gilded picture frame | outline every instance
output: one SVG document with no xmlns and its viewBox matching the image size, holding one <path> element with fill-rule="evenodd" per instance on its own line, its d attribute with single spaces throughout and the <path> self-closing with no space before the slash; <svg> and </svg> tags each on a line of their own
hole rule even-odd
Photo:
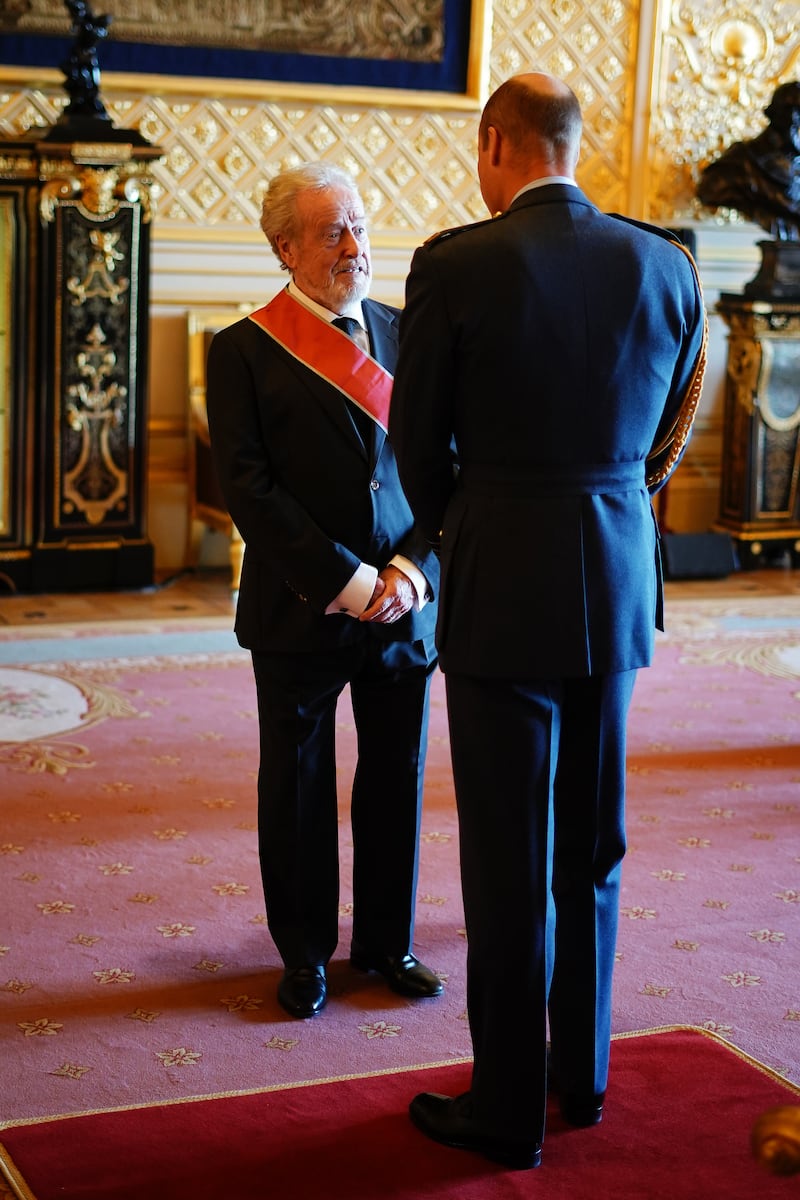
<svg viewBox="0 0 800 1200">
<path fill-rule="evenodd" d="M 206 404 L 206 365 L 210 343 L 215 333 L 247 315 L 249 306 L 192 310 L 187 313 L 187 426 L 188 472 L 188 509 L 186 562 L 193 567 L 199 560 L 204 529 L 215 530 L 228 538 L 231 588 L 234 593 L 238 591 L 243 555 L 243 542 L 226 509 L 213 464 Z"/>
<path fill-rule="evenodd" d="M 478 110 L 487 96 L 493 0 L 443 0 L 444 6 L 442 63 L 403 62 L 392 58 L 376 59 L 348 56 L 205 49 L 129 41 L 116 43 L 111 35 L 97 49 L 104 93 L 221 95 L 269 100 L 294 99 L 323 103 L 361 102 L 381 105 Z M 54 65 L 63 60 L 69 45 L 69 29 L 66 17 L 64 38 L 12 32 L 0 13 L 0 80 L 25 87 L 52 86 L 64 80 Z"/>
</svg>

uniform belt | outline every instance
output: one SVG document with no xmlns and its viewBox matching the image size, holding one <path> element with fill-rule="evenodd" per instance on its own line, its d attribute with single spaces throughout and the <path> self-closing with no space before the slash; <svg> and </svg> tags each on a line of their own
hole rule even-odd
<svg viewBox="0 0 800 1200">
<path fill-rule="evenodd" d="M 645 489 L 645 464 L 643 460 L 606 464 L 590 464 L 553 469 L 542 469 L 534 465 L 525 467 L 505 467 L 474 465 L 462 468 L 459 475 L 459 484 L 466 492 L 484 495 L 541 498 L 573 495 L 612 494 Z"/>
</svg>

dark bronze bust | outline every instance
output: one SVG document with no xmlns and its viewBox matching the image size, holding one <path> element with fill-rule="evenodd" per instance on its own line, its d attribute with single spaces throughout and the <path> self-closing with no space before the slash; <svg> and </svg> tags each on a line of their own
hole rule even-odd
<svg viewBox="0 0 800 1200">
<path fill-rule="evenodd" d="M 724 207 L 734 209 L 747 219 L 760 225 L 774 241 L 800 241 L 800 80 L 777 86 L 770 103 L 764 111 L 769 120 L 769 126 L 753 139 L 734 143 L 717 159 L 713 161 L 701 172 L 696 194 L 701 203 L 711 208 Z"/>
</svg>

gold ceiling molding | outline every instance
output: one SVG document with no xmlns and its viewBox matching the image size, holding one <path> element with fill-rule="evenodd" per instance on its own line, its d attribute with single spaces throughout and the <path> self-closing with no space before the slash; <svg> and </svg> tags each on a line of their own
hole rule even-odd
<svg viewBox="0 0 800 1200">
<path fill-rule="evenodd" d="M 694 199 L 698 172 L 733 142 L 752 137 L 767 125 L 763 112 L 778 84 L 796 78 L 800 69 L 800 8 L 796 0 L 668 0 L 661 0 L 655 46 L 649 142 L 652 151 L 642 169 L 649 169 L 649 217 L 667 224 L 699 214 L 709 216 Z"/>
</svg>

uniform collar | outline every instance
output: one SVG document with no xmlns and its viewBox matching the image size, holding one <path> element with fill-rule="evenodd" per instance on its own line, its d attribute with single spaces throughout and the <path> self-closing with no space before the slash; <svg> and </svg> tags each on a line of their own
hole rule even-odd
<svg viewBox="0 0 800 1200">
<path fill-rule="evenodd" d="M 552 184 L 562 184 L 572 186 L 577 188 L 577 183 L 574 179 L 564 176 L 548 176 L 532 181 L 520 188 L 510 202 L 509 207 L 522 195 L 530 190 L 537 189 Z"/>
</svg>

